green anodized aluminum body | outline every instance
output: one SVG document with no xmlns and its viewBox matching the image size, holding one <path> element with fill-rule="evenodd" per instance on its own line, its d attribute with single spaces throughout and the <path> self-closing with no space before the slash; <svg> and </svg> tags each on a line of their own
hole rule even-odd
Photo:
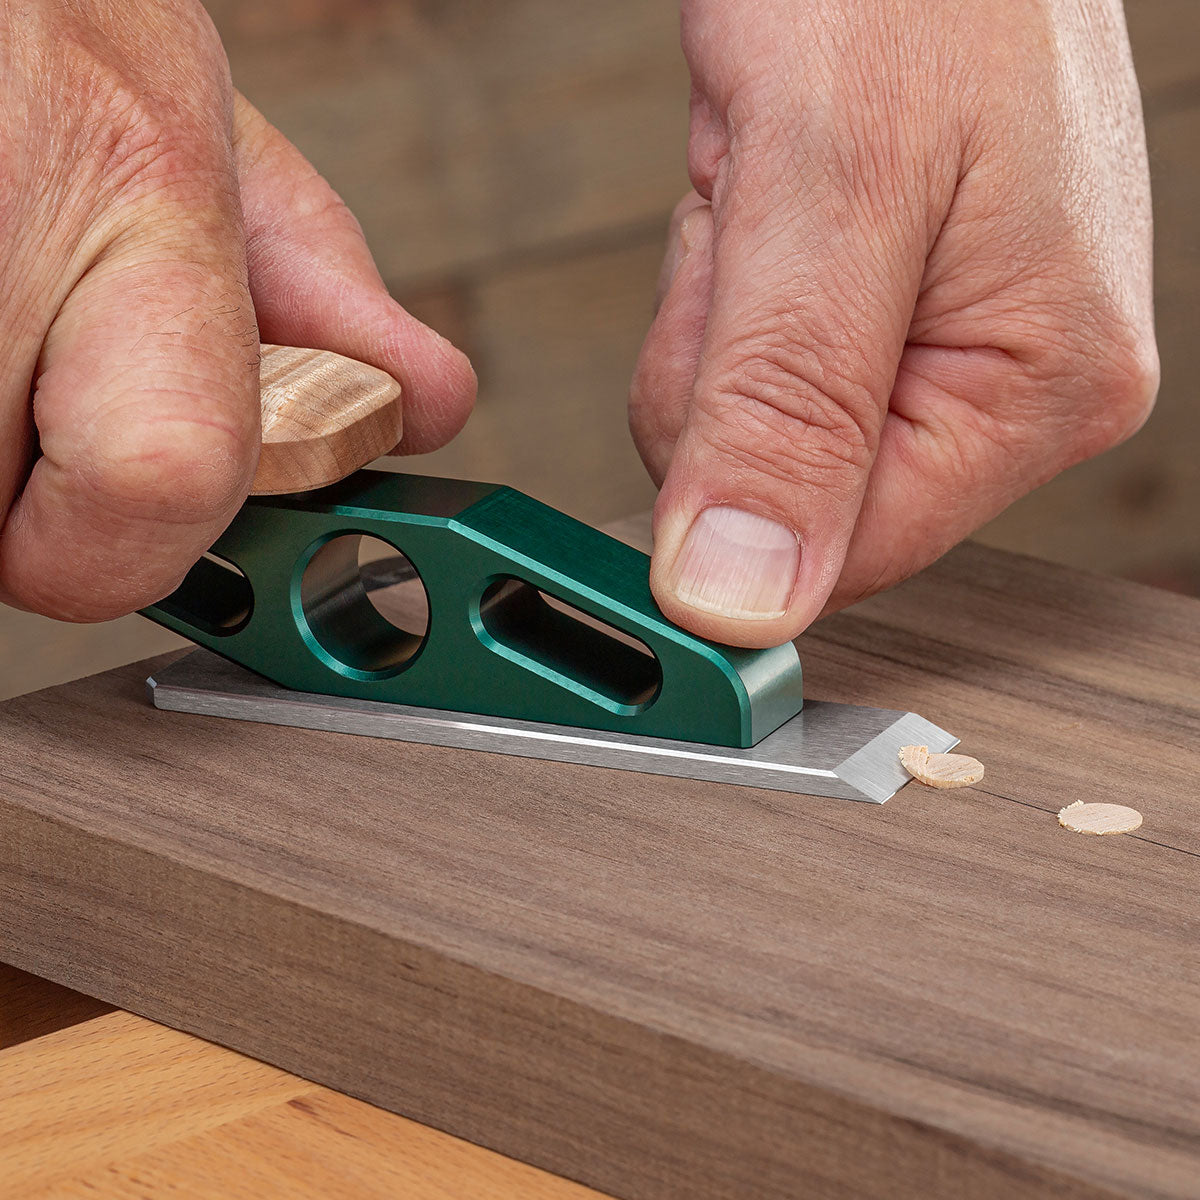
<svg viewBox="0 0 1200 1200">
<path fill-rule="evenodd" d="M 665 619 L 651 596 L 648 556 L 511 488 L 448 479 L 364 471 L 318 492 L 250 499 L 206 558 L 197 563 L 179 589 L 144 615 L 279 684 L 302 691 L 727 746 L 751 747 L 802 708 L 801 666 L 793 644 L 756 652 L 719 645 L 689 634 Z M 358 564 L 358 545 L 362 536 L 383 539 L 409 560 L 427 593 L 429 620 L 423 635 L 403 633 L 381 616 L 371 601 Z"/>
</svg>

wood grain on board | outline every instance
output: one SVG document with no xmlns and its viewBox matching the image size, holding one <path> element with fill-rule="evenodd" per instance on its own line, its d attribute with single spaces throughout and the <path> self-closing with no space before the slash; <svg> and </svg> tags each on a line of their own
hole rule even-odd
<svg viewBox="0 0 1200 1200">
<path fill-rule="evenodd" d="M 988 769 L 982 786 L 949 793 L 909 786 L 884 807 L 158 712 L 144 700 L 144 664 L 6 703 L 0 717 L 0 898 L 9 917 L 5 954 L 19 965 L 618 1196 L 657 1197 L 1190 1197 L 1200 1174 L 1200 923 L 1193 902 L 1200 852 L 1200 605 L 1190 600 L 967 546 L 907 585 L 823 624 L 801 643 L 811 695 L 915 710 L 955 732 Z M 1058 827 L 1056 811 L 1076 799 L 1130 803 L 1146 815 L 1141 830 L 1116 838 L 1082 838 Z"/>
<path fill-rule="evenodd" d="M 0 1171 L 8 1200 L 79 1196 L 140 1200 L 150 1196 L 185 1196 L 195 1200 L 261 1200 L 265 1197 L 361 1200 L 399 1197 L 420 1200 L 596 1200 L 596 1192 L 295 1077 L 270 1066 L 124 1012 L 114 1012 L 0 1052 Z"/>
</svg>

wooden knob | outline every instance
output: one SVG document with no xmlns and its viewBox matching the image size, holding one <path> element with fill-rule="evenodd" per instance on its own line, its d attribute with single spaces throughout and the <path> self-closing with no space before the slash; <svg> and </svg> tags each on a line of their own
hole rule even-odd
<svg viewBox="0 0 1200 1200">
<path fill-rule="evenodd" d="M 262 429 L 262 451 L 250 494 L 269 495 L 312 490 L 338 481 L 396 446 L 402 434 L 401 386 L 385 371 L 328 351 L 263 344 L 261 348 L 260 388 Z"/>
</svg>

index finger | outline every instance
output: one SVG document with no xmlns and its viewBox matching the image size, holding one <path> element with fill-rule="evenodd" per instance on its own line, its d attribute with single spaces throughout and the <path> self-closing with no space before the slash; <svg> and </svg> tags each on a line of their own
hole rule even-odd
<svg viewBox="0 0 1200 1200">
<path fill-rule="evenodd" d="M 929 248 L 931 211 L 944 199 L 923 189 L 917 166 L 889 173 L 899 157 L 895 130 L 863 121 L 819 123 L 803 110 L 788 119 L 764 96 L 752 119 L 731 131 L 713 197 L 714 229 L 712 301 L 685 422 L 656 509 L 652 584 L 659 603 L 670 618 L 704 636 L 732 644 L 766 646 L 794 637 L 818 615 L 836 581 L 859 511 Z"/>
</svg>

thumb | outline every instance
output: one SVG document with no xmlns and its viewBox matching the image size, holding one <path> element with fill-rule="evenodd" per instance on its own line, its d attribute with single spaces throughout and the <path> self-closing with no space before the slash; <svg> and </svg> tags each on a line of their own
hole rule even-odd
<svg viewBox="0 0 1200 1200">
<path fill-rule="evenodd" d="M 830 146 L 799 163 L 777 136 L 761 145 L 731 145 L 714 205 L 712 300 L 686 418 L 656 508 L 652 588 L 667 617 L 701 635 L 725 643 L 763 648 L 796 637 L 819 613 L 836 582 L 861 505 L 928 249 L 923 221 L 919 229 L 873 199 L 869 181 L 845 174 L 846 153 Z"/>
<path fill-rule="evenodd" d="M 103 231 L 105 245 L 60 306 L 44 339 L 33 400 L 41 453 L 0 534 L 0 595 L 32 610 L 71 620 L 100 620 L 123 614 L 167 594 L 231 519 L 247 491 L 259 451 L 258 336 L 246 283 L 241 226 L 232 178 L 220 169 L 218 164 L 162 181 L 146 200 L 121 214 L 119 230 Z"/>
</svg>

